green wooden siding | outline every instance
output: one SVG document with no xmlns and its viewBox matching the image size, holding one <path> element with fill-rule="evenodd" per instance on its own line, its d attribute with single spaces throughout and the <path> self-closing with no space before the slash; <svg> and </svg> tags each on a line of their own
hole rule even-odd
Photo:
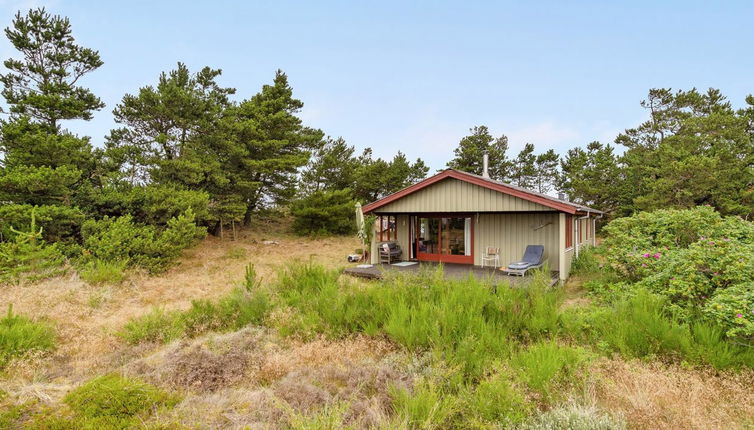
<svg viewBox="0 0 754 430">
<path fill-rule="evenodd" d="M 488 246 L 499 247 L 501 254 L 501 265 L 504 266 L 511 262 L 517 261 L 521 259 L 527 245 L 545 245 L 545 258 L 551 270 L 559 270 L 559 221 L 557 213 L 502 213 L 500 214 L 481 214 L 473 219 L 474 225 L 474 265 L 480 265 L 482 256 Z"/>
<path fill-rule="evenodd" d="M 448 178 L 386 205 L 376 210 L 375 213 L 409 213 L 432 212 L 515 212 L 552 211 L 552 209 L 542 205 L 452 178 Z"/>
</svg>

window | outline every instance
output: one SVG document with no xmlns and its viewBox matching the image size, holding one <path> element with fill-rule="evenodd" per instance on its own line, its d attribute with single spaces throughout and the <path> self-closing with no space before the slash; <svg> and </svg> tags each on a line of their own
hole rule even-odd
<svg viewBox="0 0 754 430">
<path fill-rule="evenodd" d="M 380 216 L 378 221 L 379 225 L 379 241 L 386 241 L 397 240 L 397 221 L 395 216 Z"/>
<path fill-rule="evenodd" d="M 573 229 L 574 225 L 573 220 L 573 216 L 568 213 L 565 217 L 565 245 L 566 249 L 573 247 Z"/>
</svg>

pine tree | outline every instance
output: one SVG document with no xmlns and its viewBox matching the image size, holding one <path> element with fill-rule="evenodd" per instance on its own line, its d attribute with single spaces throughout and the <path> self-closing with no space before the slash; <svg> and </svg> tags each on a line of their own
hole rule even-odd
<svg viewBox="0 0 754 430">
<path fill-rule="evenodd" d="M 287 202 L 295 195 L 299 169 L 308 163 L 311 152 L 322 145 L 323 132 L 303 126 L 301 119 L 296 115 L 303 106 L 303 102 L 293 97 L 293 91 L 289 84 L 286 74 L 278 69 L 272 85 L 264 85 L 262 91 L 231 109 L 228 115 L 229 132 L 233 144 L 239 147 L 238 157 L 232 165 L 232 182 L 239 193 L 246 208 L 244 221 L 248 223 L 254 211 L 268 204 L 279 204 Z"/>
<path fill-rule="evenodd" d="M 502 135 L 497 138 L 493 137 L 486 126 L 476 126 L 470 129 L 471 134 L 461 139 L 458 146 L 454 151 L 455 157 L 446 165 L 450 168 L 465 171 L 474 174 L 481 175 L 483 168 L 483 155 L 487 152 L 489 159 L 488 171 L 491 178 L 497 180 L 506 181 L 510 178 L 512 165 L 510 160 L 507 159 L 508 141 L 506 136 Z"/>
<path fill-rule="evenodd" d="M 111 131 L 106 143 L 106 156 L 121 172 L 116 182 L 123 189 L 125 185 L 169 186 L 179 190 L 194 192 L 194 196 L 186 194 L 187 198 L 198 202 L 202 193 L 209 195 L 210 219 L 216 224 L 223 220 L 240 219 L 246 208 L 230 177 L 230 167 L 245 150 L 226 137 L 222 119 L 231 104 L 228 97 L 234 93 L 234 89 L 221 87 L 216 81 L 222 71 L 206 67 L 193 75 L 183 63 L 179 63 L 175 70 L 160 75 L 157 85 L 142 87 L 136 95 L 126 94 L 114 110 L 115 119 L 122 127 Z M 193 211 L 200 215 L 206 212 L 206 208 L 194 207 Z M 127 194 L 122 191 L 118 195 L 125 198 Z M 209 221 L 199 216 L 198 221 Z"/>
<path fill-rule="evenodd" d="M 558 189 L 568 194 L 570 200 L 592 207 L 598 208 L 612 216 L 618 209 L 621 203 L 622 188 L 624 184 L 622 177 L 623 173 L 618 158 L 611 145 L 604 145 L 596 141 L 588 144 L 586 149 L 574 148 L 568 151 L 561 163 L 561 173 L 558 183 Z"/>
<path fill-rule="evenodd" d="M 3 87 L 2 94 L 9 106 L 10 117 L 0 123 L 0 152 L 3 156 L 0 171 L 0 198 L 6 213 L 18 212 L 15 217 L 27 217 L 32 205 L 59 205 L 74 207 L 90 188 L 95 168 L 95 160 L 88 138 L 80 138 L 61 128 L 61 121 L 76 119 L 90 120 L 94 111 L 101 109 L 105 105 L 89 90 L 78 83 L 85 75 L 101 66 L 102 62 L 97 51 L 76 44 L 68 18 L 51 15 L 43 9 L 35 9 L 24 15 L 18 13 L 5 33 L 12 45 L 21 54 L 19 59 L 12 58 L 3 62 L 9 72 L 0 76 Z M 42 208 L 43 212 L 70 215 L 72 224 L 81 219 L 76 210 L 50 210 Z M 60 224 L 66 224 L 65 220 L 55 220 Z"/>
<path fill-rule="evenodd" d="M 558 175 L 558 166 L 560 158 L 558 154 L 552 149 L 550 149 L 544 153 L 537 155 L 535 161 L 535 168 L 536 174 L 534 188 L 538 192 L 546 194 L 552 191 L 557 183 Z"/>
<path fill-rule="evenodd" d="M 301 179 L 302 188 L 305 193 L 330 190 L 340 190 L 346 188 L 352 188 L 354 183 L 356 170 L 359 164 L 358 158 L 354 156 L 355 148 L 348 145 L 342 137 L 335 139 L 327 138 L 320 147 L 313 152 L 311 160 L 302 174 Z"/>
<path fill-rule="evenodd" d="M 534 187 L 537 174 L 536 163 L 536 156 L 534 153 L 534 145 L 530 143 L 527 143 L 514 160 L 512 169 L 511 180 L 514 185 L 526 188 L 532 188 Z"/>
</svg>

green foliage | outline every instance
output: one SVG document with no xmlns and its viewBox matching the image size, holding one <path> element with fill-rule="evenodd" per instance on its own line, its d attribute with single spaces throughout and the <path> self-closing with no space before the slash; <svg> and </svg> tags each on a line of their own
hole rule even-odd
<svg viewBox="0 0 754 430">
<path fill-rule="evenodd" d="M 488 168 L 491 179 L 503 181 L 510 177 L 513 164 L 507 157 L 508 146 L 508 139 L 505 135 L 495 138 L 491 135 L 487 127 L 482 125 L 473 127 L 469 130 L 471 134 L 462 138 L 454 151 L 454 159 L 447 163 L 448 168 L 460 170 L 482 176 L 483 165 L 482 167 L 483 154 L 487 152 L 489 159 Z"/>
<path fill-rule="evenodd" d="M 371 202 L 409 186 L 425 178 L 430 168 L 419 158 L 413 163 L 409 162 L 404 153 L 398 152 L 390 162 L 381 158 L 373 159 L 371 148 L 366 148 L 358 159 L 358 167 L 355 174 L 355 181 L 352 187 L 355 199 L 362 202 Z"/>
<path fill-rule="evenodd" d="M 55 337 L 54 330 L 48 324 L 40 322 L 36 322 L 24 316 L 13 313 L 12 305 L 8 305 L 8 310 L 6 315 L 0 319 L 0 370 L 12 359 L 16 358 L 35 351 L 47 351 L 53 349 Z"/>
<path fill-rule="evenodd" d="M 531 389 L 539 394 L 543 399 L 548 400 L 554 398 L 552 387 L 557 384 L 574 380 L 586 358 L 582 349 L 560 345 L 554 341 L 545 341 L 529 345 L 525 350 L 515 353 L 511 360 L 512 365 L 519 370 L 520 377 L 527 385 Z"/>
<path fill-rule="evenodd" d="M 350 189 L 331 191 L 317 191 L 293 203 L 291 207 L 291 213 L 294 218 L 293 231 L 301 235 L 326 235 L 330 234 L 345 235 L 355 232 L 353 219 L 355 202 L 352 197 Z"/>
<path fill-rule="evenodd" d="M 227 296 L 215 302 L 208 300 L 194 300 L 189 310 L 168 312 L 160 308 L 156 308 L 146 315 L 129 321 L 118 334 L 122 338 L 127 342 L 133 344 L 144 342 L 156 342 L 165 343 L 184 336 L 189 337 L 194 337 L 209 331 L 223 331 L 236 330 L 250 324 L 259 324 L 265 319 L 271 308 L 270 300 L 264 291 L 258 290 L 251 292 L 243 288 L 236 288 Z"/>
<path fill-rule="evenodd" d="M 652 89 L 642 106 L 648 110 L 651 118 L 646 122 L 619 135 L 616 141 L 627 148 L 622 158 L 625 186 L 623 190 L 626 205 L 625 212 L 663 208 L 688 208 L 708 203 L 723 213 L 752 216 L 754 196 L 751 186 L 754 181 L 754 172 L 751 168 L 754 151 L 750 129 L 751 110 L 736 111 L 718 89 L 710 89 L 703 94 L 696 90 L 674 92 L 669 89 Z M 747 105 L 751 106 L 751 101 L 747 99 Z"/>
<path fill-rule="evenodd" d="M 254 264 L 249 263 L 245 268 L 244 287 L 247 292 L 252 292 L 257 291 L 261 284 L 261 278 L 259 278 Z"/>
<path fill-rule="evenodd" d="M 745 282 L 717 292 L 712 297 L 705 305 L 702 310 L 704 316 L 721 327 L 725 331 L 725 335 L 732 338 L 740 337 L 750 339 L 754 338 L 754 282 Z"/>
<path fill-rule="evenodd" d="M 572 310 L 561 316 L 563 325 L 566 331 L 576 338 L 592 343 L 604 352 L 617 352 L 624 356 L 638 358 L 660 356 L 684 360 L 691 363 L 708 364 L 719 369 L 754 365 L 754 352 L 749 348 L 726 341 L 723 331 L 719 328 L 700 321 L 689 324 L 683 323 L 669 317 L 664 310 L 665 299 L 661 296 L 650 293 L 644 290 L 638 290 L 607 308 Z"/>
<path fill-rule="evenodd" d="M 80 276 L 83 280 L 92 285 L 117 284 L 121 283 L 125 278 L 125 272 L 127 265 L 127 261 L 107 261 L 96 259 L 87 261 L 78 271 Z"/>
<path fill-rule="evenodd" d="M 177 217 L 189 210 L 194 213 L 197 224 L 201 224 L 211 218 L 209 212 L 209 196 L 206 192 L 189 190 L 185 189 L 173 184 L 151 184 L 143 186 L 131 186 L 124 184 L 107 186 L 94 193 L 91 205 L 98 214 L 114 217 L 131 214 L 136 222 L 164 227 L 170 219 Z"/>
<path fill-rule="evenodd" d="M 312 158 L 301 175 L 301 185 L 306 191 L 307 195 L 320 191 L 335 191 L 353 187 L 356 180 L 356 171 L 359 166 L 359 159 L 354 156 L 355 146 L 349 146 L 343 138 L 332 139 L 328 137 L 318 148 L 313 151 Z"/>
<path fill-rule="evenodd" d="M 18 12 L 12 23 L 12 27 L 6 30 L 6 34 L 12 45 L 22 54 L 23 60 L 9 59 L 4 63 L 9 73 L 0 76 L 0 80 L 4 85 L 3 95 L 11 106 L 10 111 L 15 114 L 28 115 L 54 128 L 59 120 L 80 118 L 88 120 L 92 118 L 92 112 L 101 109 L 105 105 L 87 89 L 76 86 L 76 82 L 84 75 L 98 68 L 103 64 L 97 52 L 76 44 L 71 32 L 69 20 L 56 15 L 52 16 L 42 8 L 29 11 L 25 17 Z"/>
<path fill-rule="evenodd" d="M 694 322 L 703 318 L 724 328 L 729 336 L 740 337 L 751 340 L 754 333 L 752 326 L 754 306 L 750 293 L 754 277 L 754 224 L 736 217 L 723 217 L 710 207 L 704 206 L 685 210 L 663 210 L 615 220 L 605 227 L 605 255 L 611 266 L 628 281 L 639 287 L 648 289 L 667 298 L 666 309 L 686 322 Z"/>
<path fill-rule="evenodd" d="M 143 342 L 149 342 L 166 343 L 181 336 L 183 332 L 178 312 L 168 312 L 160 308 L 154 308 L 152 311 L 140 317 L 130 320 L 117 334 L 130 344 L 137 344 Z"/>
<path fill-rule="evenodd" d="M 110 374 L 93 379 L 72 391 L 65 396 L 64 401 L 73 411 L 80 426 L 87 428 L 99 427 L 119 429 L 133 428 L 140 425 L 144 419 L 161 409 L 173 407 L 180 399 L 176 396 L 165 392 L 149 384 L 114 374 Z"/>
<path fill-rule="evenodd" d="M 513 340 L 539 339 L 556 333 L 558 329 L 558 307 L 560 296 L 559 292 L 547 290 L 547 281 L 536 278 L 528 289 L 501 288 L 494 294 L 488 284 L 472 279 L 461 281 L 444 280 L 441 272 L 427 272 L 418 277 L 410 276 L 393 278 L 385 282 L 358 289 L 342 285 L 338 280 L 339 273 L 313 265 L 293 265 L 280 274 L 277 289 L 283 304 L 298 310 L 297 316 L 280 329 L 285 333 L 296 333 L 307 336 L 317 333 L 325 333 L 336 336 L 357 332 L 372 334 L 383 332 L 395 341 L 415 351 L 430 350 L 452 363 L 460 366 L 467 375 L 477 378 L 494 358 L 509 354 Z"/>
<path fill-rule="evenodd" d="M 572 261 L 570 273 L 571 276 L 587 276 L 597 274 L 601 271 L 600 263 L 596 255 L 597 248 L 589 246 L 591 247 L 586 247 L 580 250 L 579 255 Z"/>
<path fill-rule="evenodd" d="M 579 148 L 569 149 L 560 164 L 561 171 L 558 181 L 558 189 L 567 194 L 570 200 L 584 204 L 601 210 L 613 217 L 623 203 L 622 198 L 625 194 L 621 188 L 631 186 L 623 183 L 619 157 L 615 154 L 614 147 L 609 144 L 605 145 L 595 141 L 588 144 L 585 149 Z"/>
<path fill-rule="evenodd" d="M 312 414 L 306 414 L 294 411 L 291 411 L 291 415 L 288 419 L 288 427 L 292 430 L 330 430 L 355 429 L 355 426 L 347 424 L 347 415 L 348 403 L 341 402 L 334 405 L 327 404 L 320 410 Z"/>
<path fill-rule="evenodd" d="M 461 392 L 463 406 L 461 410 L 462 420 L 466 428 L 493 428 L 500 425 L 509 425 L 523 421 L 532 411 L 533 406 L 527 399 L 525 395 L 515 384 L 515 376 L 499 372 L 481 381 L 474 388 L 467 388 L 468 392 Z"/>
<path fill-rule="evenodd" d="M 399 421 L 406 427 L 416 429 L 441 429 L 450 427 L 451 420 L 458 410 L 459 406 L 459 400 L 451 394 L 446 392 L 441 386 L 429 381 L 422 381 L 416 385 L 412 391 L 397 389 L 392 389 L 393 406 Z"/>
<path fill-rule="evenodd" d="M 99 221 L 89 220 L 82 226 L 83 246 L 92 256 L 100 260 L 112 263 L 126 261 L 130 264 L 146 268 L 151 272 L 157 272 L 163 270 L 179 256 L 182 250 L 192 245 L 205 234 L 205 229 L 195 225 L 193 212 L 189 211 L 169 220 L 164 230 L 159 230 L 153 226 L 136 224 L 129 214 L 118 218 L 106 217 Z"/>
<path fill-rule="evenodd" d="M 80 209 L 72 207 L 53 205 L 34 206 L 27 204 L 9 204 L 0 206 L 0 235 L 6 241 L 10 240 L 16 235 L 10 230 L 13 226 L 17 227 L 31 225 L 33 212 L 36 225 L 42 228 L 42 238 L 47 242 L 52 243 L 58 241 L 70 242 L 75 240 L 79 237 L 80 228 L 84 221 L 85 215 Z"/>
<path fill-rule="evenodd" d="M 13 242 L 0 242 L 0 282 L 27 280 L 31 281 L 55 276 L 63 273 L 62 265 L 64 261 L 64 257 L 58 249 L 57 244 L 47 245 L 42 239 L 43 228 L 37 228 L 34 210 L 32 210 L 29 231 L 21 231 L 10 227 L 11 233 L 15 235 Z"/>
</svg>

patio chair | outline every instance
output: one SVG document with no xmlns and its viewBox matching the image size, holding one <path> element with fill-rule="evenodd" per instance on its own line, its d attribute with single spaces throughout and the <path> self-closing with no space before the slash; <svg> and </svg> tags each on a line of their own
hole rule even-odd
<svg viewBox="0 0 754 430">
<path fill-rule="evenodd" d="M 485 263 L 492 263 L 495 270 L 500 264 L 500 247 L 487 247 L 481 259 L 481 267 L 485 267 Z"/>
<path fill-rule="evenodd" d="M 402 254 L 402 250 L 398 244 L 394 242 L 388 242 L 382 244 L 379 251 L 380 255 L 380 263 L 386 262 L 390 264 L 394 261 L 398 261 Z"/>
<path fill-rule="evenodd" d="M 527 245 L 524 255 L 521 261 L 510 263 L 504 271 L 509 275 L 513 275 L 524 276 L 528 270 L 542 267 L 544 254 L 544 245 Z"/>
</svg>

